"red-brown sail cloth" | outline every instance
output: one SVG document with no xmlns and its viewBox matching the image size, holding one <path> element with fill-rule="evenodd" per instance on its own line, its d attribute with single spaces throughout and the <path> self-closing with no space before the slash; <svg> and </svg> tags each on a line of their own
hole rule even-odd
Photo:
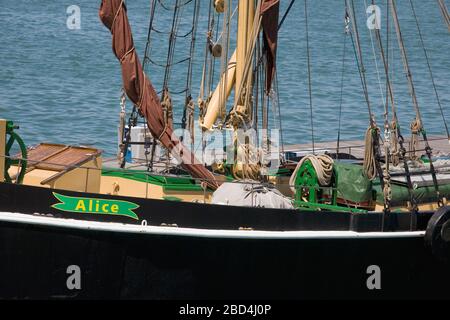
<svg viewBox="0 0 450 320">
<path fill-rule="evenodd" d="M 173 129 L 165 125 L 163 111 L 160 100 L 152 84 L 145 74 L 135 49 L 130 25 L 128 20 L 126 7 L 123 0 L 102 0 L 101 6 L 99 12 L 99 16 L 104 25 L 111 31 L 113 52 L 121 63 L 124 88 L 128 97 L 140 110 L 146 120 L 151 134 L 161 142 L 181 163 L 182 167 L 194 177 L 204 180 L 210 188 L 216 189 L 218 184 L 213 174 L 205 168 L 185 146 L 173 134 Z"/>
<path fill-rule="evenodd" d="M 280 0 L 263 0 L 260 11 L 262 16 L 262 23 L 264 38 L 264 44 L 266 55 L 267 62 L 266 87 L 266 91 L 269 92 L 271 88 L 273 79 L 275 77 L 276 67 L 276 59 L 277 49 L 278 33 L 279 11 L 279 6 Z"/>
</svg>

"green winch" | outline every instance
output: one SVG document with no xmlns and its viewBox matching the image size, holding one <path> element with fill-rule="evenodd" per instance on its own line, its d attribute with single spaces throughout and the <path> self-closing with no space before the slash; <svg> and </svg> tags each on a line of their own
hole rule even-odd
<svg viewBox="0 0 450 320">
<path fill-rule="evenodd" d="M 298 169 L 296 169 L 294 182 L 295 186 L 295 206 L 304 210 L 320 210 L 350 212 L 366 212 L 374 204 L 374 194 L 371 181 L 364 175 L 361 165 L 337 162 L 333 162 L 329 169 L 327 183 L 324 184 L 320 175 L 324 172 L 318 173 L 316 168 L 313 163 L 314 159 L 305 159 L 300 165 Z"/>
</svg>

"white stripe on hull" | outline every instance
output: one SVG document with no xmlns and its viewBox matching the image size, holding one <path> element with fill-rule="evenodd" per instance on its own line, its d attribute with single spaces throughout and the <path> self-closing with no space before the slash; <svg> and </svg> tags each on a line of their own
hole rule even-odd
<svg viewBox="0 0 450 320">
<path fill-rule="evenodd" d="M 410 238 L 423 237 L 426 231 L 402 232 L 366 232 L 362 233 L 351 231 L 261 231 L 239 230 L 226 230 L 204 229 L 185 228 L 126 224 L 102 222 L 86 221 L 70 219 L 66 219 L 42 216 L 38 214 L 31 215 L 7 212 L 0 212 L 0 221 L 15 223 L 27 224 L 60 228 L 69 228 L 73 229 L 123 233 L 175 236 L 215 238 L 246 239 L 342 239 L 401 238 Z"/>
</svg>

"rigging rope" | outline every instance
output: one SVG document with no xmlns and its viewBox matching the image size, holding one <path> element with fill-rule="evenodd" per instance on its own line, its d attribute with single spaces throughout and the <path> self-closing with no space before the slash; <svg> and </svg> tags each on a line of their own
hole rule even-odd
<svg viewBox="0 0 450 320">
<path fill-rule="evenodd" d="M 174 34 L 174 37 L 179 38 L 186 38 L 193 33 L 193 29 L 189 29 L 191 30 L 185 33 L 186 34 L 181 34 L 181 35 L 177 33 L 178 34 Z M 152 25 L 151 30 L 154 31 L 159 34 L 170 35 L 170 31 L 168 32 L 157 29 L 153 26 Z"/>
<path fill-rule="evenodd" d="M 380 144 L 380 131 L 376 124 L 371 108 L 366 77 L 366 71 L 364 66 L 362 50 L 360 44 L 360 40 L 356 18 L 354 2 L 353 0 L 346 0 L 346 9 L 349 13 L 354 30 L 356 41 L 355 40 L 352 31 L 351 38 L 355 54 L 361 81 L 368 110 L 370 126 L 366 133 L 365 140 L 366 141 L 365 148 L 365 153 L 363 167 L 365 174 L 372 181 L 378 173 L 380 184 L 384 190 L 385 186 L 386 172 L 383 172 L 380 162 L 381 157 Z M 384 206 L 385 212 L 389 210 L 389 204 L 386 198 L 384 200 Z"/>
<path fill-rule="evenodd" d="M 276 108 L 278 111 L 278 122 L 280 134 L 281 152 L 284 157 L 285 152 L 284 145 L 284 136 L 282 122 L 281 115 L 281 111 L 279 94 L 279 90 L 278 83 L 279 85 L 278 77 L 278 73 L 275 73 L 275 83 L 276 93 L 275 91 L 276 97 Z M 283 161 L 286 159 L 282 159 Z"/>
<path fill-rule="evenodd" d="M 126 114 L 126 94 L 124 88 L 122 88 L 122 92 L 120 100 L 120 105 L 119 126 L 119 135 L 120 141 L 117 156 L 119 163 L 120 164 L 121 164 L 125 155 L 124 146 L 125 148 L 124 141 L 125 128 L 126 118 L 125 120 Z"/>
<path fill-rule="evenodd" d="M 180 8 L 178 5 L 180 0 L 176 0 L 176 4 L 173 11 L 172 25 L 170 34 L 169 39 L 169 49 L 168 47 L 166 66 L 163 85 L 163 89 L 167 89 L 168 87 L 170 77 L 171 73 L 174 55 L 175 51 L 176 41 L 176 36 L 179 25 L 180 19 Z M 157 1 L 161 3 L 160 0 Z M 164 95 L 163 98 L 164 100 Z"/>
<path fill-rule="evenodd" d="M 346 9 L 348 16 L 349 16 L 353 26 L 353 30 L 350 34 L 357 64 L 360 78 L 365 100 L 367 105 L 367 110 L 369 114 L 370 131 L 370 135 L 366 131 L 366 141 L 371 141 L 372 145 L 366 144 L 366 147 L 364 161 L 364 167 L 366 175 L 372 180 L 376 177 L 376 173 L 373 172 L 376 167 L 382 184 L 383 184 L 382 172 L 378 160 L 380 158 L 379 149 L 379 130 L 375 122 L 369 97 L 369 94 L 366 77 L 366 70 L 364 66 L 363 56 L 361 48 L 357 21 L 356 23 L 355 6 L 352 0 L 350 6 L 350 2 L 346 0 Z M 372 134 L 378 134 L 375 139 Z"/>
<path fill-rule="evenodd" d="M 219 82 L 220 86 L 219 93 L 219 104 L 221 108 L 218 118 L 221 126 L 226 116 L 227 98 L 228 69 L 229 67 L 229 53 L 231 37 L 230 36 L 231 21 L 232 15 L 232 0 L 224 1 L 225 5 L 225 9 L 223 15 L 224 15 L 222 23 L 222 33 L 223 41 L 224 54 L 221 55 L 221 71 L 220 75 L 223 76 L 224 81 Z"/>
<path fill-rule="evenodd" d="M 204 53 L 204 58 L 203 62 L 202 75 L 199 92 L 198 103 L 200 111 L 200 122 L 202 122 L 205 110 L 206 104 L 205 99 L 206 101 L 205 95 L 209 96 L 211 91 L 210 82 L 208 80 L 208 94 L 205 93 L 206 88 L 206 82 L 209 77 L 212 68 L 211 63 L 211 58 L 212 60 L 210 49 L 210 43 L 212 43 L 213 32 L 215 20 L 214 19 L 214 15 L 212 12 L 212 6 L 213 2 L 210 1 L 208 17 L 208 30 L 206 34 L 206 43 Z"/>
<path fill-rule="evenodd" d="M 418 158 L 416 152 L 418 149 L 419 138 L 418 137 L 422 129 L 422 125 L 421 120 L 417 118 L 411 123 L 410 127 L 412 136 L 411 137 L 409 152 L 409 156 L 411 160 L 417 160 Z"/>
<path fill-rule="evenodd" d="M 173 103 L 172 96 L 183 94 L 185 95 L 182 120 L 180 125 L 185 129 L 186 123 L 192 121 L 188 117 L 192 115 L 190 103 L 191 97 L 192 72 L 195 46 L 195 41 L 198 23 L 199 11 L 199 0 L 176 0 L 174 5 L 169 6 L 164 2 L 160 0 L 153 0 L 150 11 L 150 17 L 146 44 L 143 62 L 143 67 L 146 72 L 148 64 L 165 69 L 162 88 L 157 94 L 161 94 L 161 100 L 167 127 L 173 127 Z M 169 35 L 167 54 L 165 63 L 158 62 L 150 57 L 152 46 L 152 32 L 161 35 Z M 187 63 L 186 87 L 181 90 L 175 91 L 169 90 L 172 72 L 173 67 Z M 155 27 L 157 7 L 163 10 L 172 12 L 172 21 L 170 31 L 167 32 Z M 188 56 L 174 61 L 176 49 L 177 40 L 187 39 L 190 35 L 190 48 Z M 181 20 L 186 7 L 193 2 L 192 19 L 192 25 L 187 32 L 183 33 L 179 32 Z M 157 148 L 153 142 L 151 154 L 151 163 L 148 163 L 149 169 L 153 164 L 154 154 Z M 170 158 L 167 153 L 167 160 Z"/>
<path fill-rule="evenodd" d="M 438 0 L 438 3 L 443 16 L 448 28 L 448 29 L 450 33 L 450 16 L 445 5 L 445 4 L 444 0 Z"/>
<path fill-rule="evenodd" d="M 149 53 L 151 46 L 151 33 L 154 19 L 156 7 L 156 3 L 155 0 L 152 3 L 152 5 L 150 11 L 150 17 L 148 30 L 147 39 L 144 55 L 143 64 L 143 70 L 146 70 L 146 66 L 149 61 Z"/>
<path fill-rule="evenodd" d="M 232 174 L 234 178 L 240 180 L 249 179 L 258 181 L 261 177 L 261 163 L 260 165 L 261 153 L 262 151 L 254 146 L 246 142 L 242 143 L 235 136 L 234 140 L 235 150 L 235 159 L 237 159 L 236 163 L 232 167 Z"/>
<path fill-rule="evenodd" d="M 256 10 L 254 22 L 250 32 L 249 39 L 250 39 L 245 57 L 246 62 L 244 66 L 242 80 L 239 87 L 235 89 L 237 93 L 236 97 L 244 97 L 244 106 L 249 106 L 250 104 L 252 82 L 248 81 L 250 72 L 254 72 L 251 69 L 254 63 L 252 58 L 256 50 L 256 45 L 257 45 L 262 22 L 262 15 L 260 15 L 261 1 L 259 1 Z M 242 108 L 239 104 L 238 99 L 234 104 L 227 117 L 227 121 L 235 127 L 241 124 L 246 127 L 250 116 L 248 108 Z"/>
<path fill-rule="evenodd" d="M 291 0 L 291 1 L 287 9 L 279 23 L 278 27 L 278 31 L 279 31 L 284 23 L 285 20 L 290 12 L 290 11 L 292 8 L 295 2 L 295 0 Z"/>
<path fill-rule="evenodd" d="M 350 33 L 353 47 L 355 54 L 357 64 L 361 82 L 364 93 L 365 100 L 367 105 L 369 116 L 369 122 L 373 125 L 374 120 L 368 93 L 368 88 L 366 79 L 365 74 L 366 71 L 364 65 L 362 55 L 362 51 L 360 45 L 360 40 L 354 11 L 353 0 L 350 7 L 348 0 L 346 0 L 347 13 L 351 19 L 354 31 Z"/>
<path fill-rule="evenodd" d="M 367 130 L 365 136 L 365 150 L 363 168 L 364 168 L 364 172 L 367 178 L 372 181 L 376 178 L 377 172 L 377 161 L 374 150 L 374 139 L 378 139 L 379 133 L 373 130 L 380 130 L 377 128 L 373 128 L 371 125 Z"/>
<path fill-rule="evenodd" d="M 432 155 L 432 150 L 428 142 L 426 131 L 424 129 L 421 115 L 417 99 L 414 85 L 410 69 L 402 35 L 398 18 L 395 0 L 389 0 L 390 7 L 396 28 L 397 38 L 401 53 L 404 68 L 408 82 L 411 98 L 412 96 L 413 105 L 416 113 L 416 117 L 415 121 L 411 124 L 412 134 L 412 141 L 421 132 L 425 146 L 426 153 L 429 161 L 430 171 L 432 177 L 435 190 L 437 198 L 437 202 L 439 206 L 443 206 L 442 198 L 441 197 L 435 169 L 433 164 Z"/>
<path fill-rule="evenodd" d="M 400 163 L 400 154 L 406 154 L 403 145 L 403 138 L 399 139 L 401 135 L 397 115 L 392 82 L 389 73 L 389 36 L 390 32 L 389 21 L 389 9 L 387 6 L 386 11 L 386 31 L 387 29 L 386 48 L 387 54 L 385 55 L 380 33 L 379 29 L 375 29 L 376 38 L 385 72 L 386 84 L 386 98 L 384 114 L 385 128 L 385 144 L 390 149 L 386 151 L 386 155 L 390 155 L 390 159 L 393 165 L 396 166 Z M 392 117 L 392 121 L 388 124 L 389 100 L 391 103 Z M 389 173 L 389 159 L 386 159 L 386 169 L 388 175 Z M 404 163 L 405 171 L 408 171 L 408 165 L 405 158 Z M 375 5 L 374 0 L 372 0 L 372 5 Z"/>
<path fill-rule="evenodd" d="M 398 154 L 397 149 L 398 138 L 395 131 L 392 135 L 391 124 L 389 121 L 389 90 L 387 80 L 386 83 L 386 99 L 384 100 L 383 94 L 376 56 L 374 43 L 372 37 L 372 32 L 370 32 L 373 54 L 377 69 L 377 74 L 380 87 L 380 91 L 382 96 L 382 106 L 384 102 L 384 138 L 385 164 L 383 170 L 383 179 L 384 183 L 383 187 L 384 203 L 383 223 L 381 228 L 384 228 L 384 220 L 385 216 L 384 213 L 390 211 L 392 196 L 390 166 L 391 158 L 393 163 L 397 161 L 398 157 L 395 156 L 391 150 L 394 149 L 394 152 Z M 389 33 L 390 29 L 389 20 L 389 9 L 386 7 L 386 32 L 387 36 L 386 38 L 387 62 L 386 64 L 389 68 Z M 393 148 L 392 147 L 391 142 L 395 143 Z"/>
<path fill-rule="evenodd" d="M 345 69 L 346 51 L 347 39 L 350 32 L 350 19 L 346 11 L 344 21 L 345 28 L 344 31 L 344 39 L 342 59 L 342 68 L 341 79 L 340 98 L 338 116 L 338 133 L 337 138 L 336 159 L 340 158 L 339 157 L 340 148 L 341 126 L 342 111 L 343 101 L 344 83 Z"/>
<path fill-rule="evenodd" d="M 392 130 L 394 133 L 391 137 L 391 162 L 395 165 L 402 161 L 407 182 L 410 201 L 413 211 L 417 211 L 417 202 L 412 191 L 413 187 L 408 163 L 406 156 L 406 150 L 404 146 L 404 139 L 401 133 L 397 115 L 393 88 L 389 73 L 389 60 L 388 62 L 389 50 L 385 56 L 385 54 L 381 37 L 380 29 L 375 29 L 376 38 L 385 72 L 386 84 L 391 105 L 392 115 L 393 119 L 391 125 Z M 386 17 L 387 21 L 387 28 L 389 29 L 389 7 L 387 9 Z M 390 176 L 387 166 L 385 169 L 386 177 Z M 385 207 L 390 205 L 389 204 L 385 195 Z M 375 1 L 372 0 L 372 5 L 375 5 Z M 382 190 L 387 190 L 384 186 Z M 388 31 L 389 36 L 389 30 Z"/>
<path fill-rule="evenodd" d="M 449 128 L 448 128 L 440 98 L 437 89 L 434 78 L 428 55 L 423 38 L 414 6 L 413 1 L 414 0 L 410 0 L 410 4 L 414 18 L 422 48 L 423 48 L 424 54 L 426 61 L 432 84 L 436 98 L 440 111 L 443 121 L 449 142 L 450 142 L 450 135 Z"/>
<path fill-rule="evenodd" d="M 179 3 L 179 1 L 177 0 L 175 5 L 171 8 L 170 8 L 161 1 L 163 0 L 157 0 L 161 7 L 168 11 L 173 11 L 180 8 L 181 7 L 185 6 L 194 0 L 187 0 L 183 3 Z"/>
<path fill-rule="evenodd" d="M 381 103 L 383 106 L 384 102 L 384 96 L 383 89 L 381 83 L 381 79 L 379 70 L 378 63 L 376 56 L 375 46 L 373 38 L 372 32 L 373 31 L 369 30 L 371 45 L 374 61 L 377 77 L 379 86 L 382 103 Z M 368 8 L 367 1 L 368 0 L 364 0 L 365 9 L 366 8 Z M 369 18 L 369 14 L 366 10 L 366 17 Z"/>
<path fill-rule="evenodd" d="M 193 67 L 195 52 L 196 36 L 198 24 L 199 16 L 200 5 L 199 0 L 195 0 L 194 6 L 194 11 L 192 23 L 193 23 L 191 41 L 190 51 L 189 55 L 190 57 L 187 76 L 186 83 L 186 91 L 185 102 L 182 119 L 182 129 L 186 129 L 186 122 L 189 123 L 188 127 L 189 127 L 191 138 L 191 143 L 194 144 L 194 127 L 193 123 L 194 119 L 195 107 L 192 97 L 192 83 Z"/>
<path fill-rule="evenodd" d="M 391 162 L 394 166 L 398 166 L 400 162 L 400 158 L 399 141 L 398 134 L 399 130 L 397 128 L 397 123 L 394 119 L 391 123 L 391 133 L 393 133 L 390 137 L 391 139 L 390 144 Z"/>
<path fill-rule="evenodd" d="M 311 138 L 313 155 L 315 152 L 315 144 L 314 129 L 313 108 L 312 93 L 311 72 L 311 58 L 310 54 L 309 35 L 308 13 L 307 6 L 307 1 L 309 0 L 304 0 L 305 19 L 306 37 L 307 62 L 308 70 L 308 81 L 309 99 L 310 111 L 311 133 Z"/>
<path fill-rule="evenodd" d="M 211 1 L 209 2 L 208 19 L 208 29 L 206 35 L 206 39 L 203 64 L 202 75 L 199 92 L 199 96 L 197 100 L 199 111 L 199 123 L 202 123 L 207 110 L 208 105 L 212 95 L 212 84 L 215 73 L 215 67 L 216 59 L 213 58 L 211 47 L 212 40 L 214 36 L 215 22 L 215 16 L 214 9 L 216 6 L 216 2 Z M 202 154 L 204 154 L 206 149 L 205 131 L 201 129 Z M 217 11 L 218 20 L 216 28 L 216 33 L 218 35 L 220 19 L 220 15 Z M 223 1 L 223 6 L 225 6 Z"/>
</svg>

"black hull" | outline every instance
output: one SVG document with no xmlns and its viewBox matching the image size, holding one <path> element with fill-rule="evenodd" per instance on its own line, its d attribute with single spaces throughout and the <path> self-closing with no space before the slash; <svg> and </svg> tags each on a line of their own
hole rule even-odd
<svg viewBox="0 0 450 320">
<path fill-rule="evenodd" d="M 187 237 L 136 235 L 51 228 L 9 223 L 1 223 L 0 297 L 5 298 L 45 298 L 198 299 L 282 299 L 343 298 L 450 298 L 450 288 L 449 266 L 436 261 L 425 248 L 422 238 L 389 239 L 289 240 L 214 239 Z M 70 291 L 65 284 L 69 276 L 66 272 L 69 265 L 78 265 L 81 270 L 81 290 Z M 381 268 L 381 290 L 368 290 L 366 283 L 368 276 L 367 267 L 375 264 Z"/>
<path fill-rule="evenodd" d="M 30 217 L 30 222 L 0 218 L 0 298 L 70 298 L 75 299 L 94 298 L 149 299 L 249 299 L 382 298 L 450 298 L 450 266 L 437 260 L 425 245 L 423 235 L 419 233 L 405 237 L 391 232 L 389 236 L 352 236 L 337 238 L 321 237 L 320 231 L 307 237 L 277 238 L 262 238 L 252 237 L 252 231 L 244 231 L 240 237 L 195 235 L 168 233 L 156 234 L 103 229 L 97 225 L 88 230 L 81 225 L 92 223 L 85 220 L 76 224 L 57 225 L 31 222 L 38 219 L 67 220 L 50 217 L 32 216 L 24 212 L 16 216 Z M 80 266 L 81 273 L 81 290 L 68 290 L 66 283 L 68 277 L 67 268 L 72 265 Z M 381 270 L 381 289 L 369 290 L 367 286 L 367 267 L 377 265 Z M 10 190 L 9 195 L 37 191 L 33 188 L 1 184 L 3 199 L 7 199 L 6 187 Z M 25 211 L 31 205 L 44 206 L 50 199 L 36 197 L 31 204 L 16 202 L 15 212 Z M 3 206 L 0 211 L 4 211 L 9 203 Z"/>
</svg>

